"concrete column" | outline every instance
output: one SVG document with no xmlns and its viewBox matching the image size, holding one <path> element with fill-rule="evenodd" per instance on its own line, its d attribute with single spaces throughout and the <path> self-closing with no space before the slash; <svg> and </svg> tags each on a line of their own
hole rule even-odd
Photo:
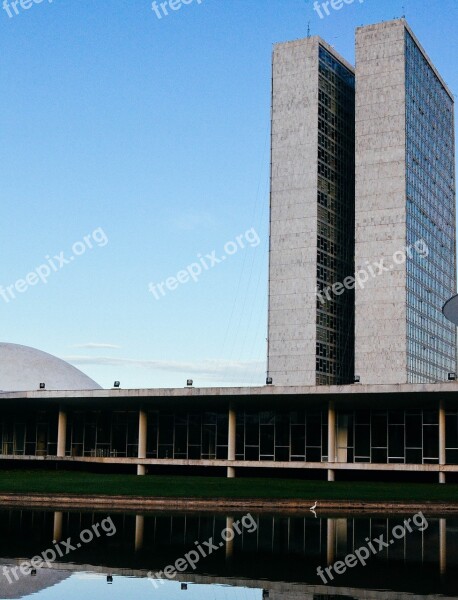
<svg viewBox="0 0 458 600">
<path fill-rule="evenodd" d="M 236 438 L 236 413 L 234 405 L 230 405 L 229 409 L 228 418 L 228 460 L 233 461 L 235 460 Z M 235 468 L 231 467 L 227 467 L 227 478 L 235 478 Z"/>
<path fill-rule="evenodd" d="M 53 538 L 55 542 L 59 542 L 62 540 L 63 522 L 63 512 L 54 512 Z"/>
<path fill-rule="evenodd" d="M 64 410 L 60 409 L 59 411 L 58 422 L 57 451 L 57 457 L 65 457 L 66 443 L 67 421 L 67 414 Z"/>
<path fill-rule="evenodd" d="M 144 538 L 144 516 L 140 515 L 136 515 L 135 528 L 135 551 L 139 551 L 143 548 Z"/>
<path fill-rule="evenodd" d="M 336 420 L 336 462 L 343 463 L 347 463 L 348 459 L 348 416 L 340 415 Z"/>
<path fill-rule="evenodd" d="M 446 573 L 447 568 L 446 537 L 446 519 L 439 519 L 439 529 L 440 551 L 439 553 L 440 557 L 440 574 L 443 575 Z"/>
<path fill-rule="evenodd" d="M 139 410 L 139 425 L 138 448 L 138 458 L 146 458 L 147 444 L 147 413 L 143 410 Z M 146 474 L 146 469 L 145 465 L 137 465 L 137 474 L 142 476 Z"/>
<path fill-rule="evenodd" d="M 328 461 L 332 463 L 336 462 L 336 416 L 334 402 L 330 401 L 328 409 Z M 335 474 L 333 469 L 328 469 L 328 481 L 333 482 L 335 479 Z"/>
<path fill-rule="evenodd" d="M 445 410 L 443 401 L 441 399 L 439 407 L 439 465 L 446 465 L 446 427 Z M 439 471 L 439 483 L 444 484 L 446 483 L 446 476 L 445 472 Z"/>
<path fill-rule="evenodd" d="M 336 534 L 336 524 L 334 519 L 328 517 L 327 522 L 327 564 L 330 565 L 335 562 Z"/>
</svg>

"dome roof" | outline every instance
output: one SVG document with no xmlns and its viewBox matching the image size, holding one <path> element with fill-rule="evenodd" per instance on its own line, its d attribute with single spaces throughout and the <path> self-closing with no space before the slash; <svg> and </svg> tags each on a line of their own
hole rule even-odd
<svg viewBox="0 0 458 600">
<path fill-rule="evenodd" d="M 0 391 L 8 392 L 37 390 L 40 383 L 45 383 L 47 390 L 90 390 L 101 389 L 101 387 L 78 369 L 64 361 L 51 355 L 33 348 L 20 345 L 5 343 L 0 343 Z"/>
<path fill-rule="evenodd" d="M 454 324 L 458 326 L 458 295 L 455 295 L 447 301 L 443 307 L 442 311 L 445 317 Z"/>
<path fill-rule="evenodd" d="M 18 562 L 11 564 L 3 560 L 1 564 L 9 567 L 10 571 L 9 575 L 14 584 L 9 583 L 6 577 L 2 575 L 0 579 L 0 598 L 5 599 L 20 599 L 34 595 L 40 592 L 57 585 L 70 577 L 71 573 L 64 571 L 58 571 L 53 569 L 41 568 L 37 569 L 36 577 L 26 576 L 20 576 L 17 582 L 11 573 L 11 569 L 17 566 Z"/>
</svg>

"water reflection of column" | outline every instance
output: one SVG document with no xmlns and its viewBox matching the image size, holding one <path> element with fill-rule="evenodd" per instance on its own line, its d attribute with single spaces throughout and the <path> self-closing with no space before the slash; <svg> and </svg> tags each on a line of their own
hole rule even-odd
<svg viewBox="0 0 458 600">
<path fill-rule="evenodd" d="M 327 561 L 328 565 L 329 565 L 335 562 L 336 533 L 336 525 L 334 519 L 329 518 L 327 521 Z"/>
<path fill-rule="evenodd" d="M 234 539 L 230 540 L 226 540 L 226 559 L 229 560 L 233 557 L 234 549 Z M 233 517 L 227 517 L 226 520 L 226 528 L 231 530 L 233 529 L 234 519 Z"/>
<path fill-rule="evenodd" d="M 53 534 L 53 538 L 56 542 L 60 542 L 62 540 L 63 522 L 63 512 L 54 512 L 54 521 Z"/>
<path fill-rule="evenodd" d="M 135 528 L 135 551 L 139 551 L 143 548 L 144 536 L 144 516 L 140 515 L 136 515 Z"/>
<path fill-rule="evenodd" d="M 338 555 L 347 555 L 347 537 L 348 522 L 346 518 L 344 519 L 340 518 L 335 520 L 336 538 L 336 547 Z"/>
<path fill-rule="evenodd" d="M 440 572 L 443 576 L 446 572 L 446 566 L 447 561 L 446 550 L 446 519 L 440 519 L 439 524 L 440 555 Z"/>
</svg>

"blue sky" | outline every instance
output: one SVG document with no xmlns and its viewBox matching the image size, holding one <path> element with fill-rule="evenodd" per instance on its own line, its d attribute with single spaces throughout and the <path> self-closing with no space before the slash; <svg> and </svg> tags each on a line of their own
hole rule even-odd
<svg viewBox="0 0 458 600">
<path fill-rule="evenodd" d="M 165 598 L 169 600 L 180 600 L 184 597 L 180 582 L 165 581 L 156 588 L 145 578 L 131 578 L 114 575 L 113 585 L 107 585 L 106 575 L 79 572 L 74 574 L 70 574 L 69 578 L 50 588 L 46 588 L 27 597 L 32 597 L 36 600 L 60 600 L 64 597 L 70 600 L 80 600 L 82 596 L 96 597 L 100 600 L 128 600 L 136 598 L 150 598 L 154 599 Z M 262 600 L 262 590 L 218 585 L 205 585 L 189 583 L 186 596 L 190 600 Z"/>
<path fill-rule="evenodd" d="M 353 63 L 355 27 L 401 16 L 403 12 L 454 93 L 458 88 L 456 69 L 458 8 L 457 0 L 357 0 L 321 20 L 309 0 L 194 0 L 160 19 L 153 13 L 150 0 L 55 0 L 32 5 L 11 18 L 0 9 L 0 83 L 3 101 L 0 116 L 0 216 L 2 225 L 0 283 L 5 289 L 40 268 L 46 283 L 33 277 L 23 292 L 0 298 L 2 341 L 31 345 L 70 361 L 107 388 L 117 378 L 123 387 L 182 387 L 191 376 L 197 385 L 261 384 L 264 379 L 266 349 L 270 101 L 272 43 L 306 37 L 308 24 Z M 221 258 L 226 244 L 253 230 L 260 241 L 241 248 L 187 283 L 180 283 L 157 300 L 147 285 L 162 283 L 213 251 Z"/>
</svg>

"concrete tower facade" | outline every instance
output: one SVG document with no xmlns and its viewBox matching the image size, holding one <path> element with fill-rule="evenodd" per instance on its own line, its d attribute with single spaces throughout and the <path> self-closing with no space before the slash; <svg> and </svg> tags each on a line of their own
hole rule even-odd
<svg viewBox="0 0 458 600">
<path fill-rule="evenodd" d="M 347 383 L 353 376 L 353 296 L 351 292 L 342 297 L 335 295 L 319 299 L 320 292 L 354 272 L 354 69 L 319 37 L 309 38 L 277 45 L 273 57 L 271 203 L 270 244 L 268 374 L 276 385 L 306 385 Z"/>
<path fill-rule="evenodd" d="M 356 179 L 355 252 L 356 272 L 374 270 L 362 288 L 357 286 L 355 297 L 355 373 L 359 375 L 362 383 L 413 383 L 445 381 L 448 373 L 456 371 L 456 336 L 454 327 L 446 321 L 441 312 L 444 303 L 456 291 L 455 236 L 455 189 L 453 96 L 405 21 L 401 20 L 358 28 L 356 36 Z"/>
</svg>

